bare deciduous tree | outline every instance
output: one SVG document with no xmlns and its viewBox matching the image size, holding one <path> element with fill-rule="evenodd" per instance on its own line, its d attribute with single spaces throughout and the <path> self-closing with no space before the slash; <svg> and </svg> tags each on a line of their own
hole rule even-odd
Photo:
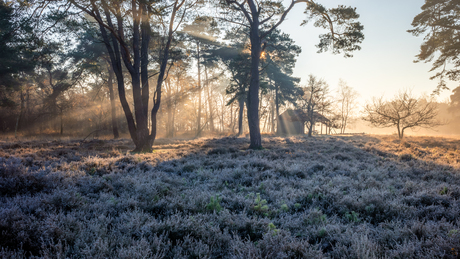
<svg viewBox="0 0 460 259">
<path fill-rule="evenodd" d="M 309 75 L 308 85 L 303 88 L 304 93 L 296 105 L 306 112 L 307 118 L 306 122 L 308 131 L 308 137 L 312 136 L 313 128 L 316 122 L 323 120 L 323 115 L 321 114 L 328 110 L 332 104 L 329 97 L 329 86 L 323 79 L 319 79 L 312 75 Z"/>
<path fill-rule="evenodd" d="M 340 79 L 339 83 L 339 87 L 337 93 L 338 116 L 340 119 L 339 123 L 340 133 L 345 133 L 346 128 L 348 124 L 350 117 L 353 113 L 357 106 L 356 100 L 358 96 L 358 92 L 351 87 L 347 85 L 347 83 L 341 79 Z"/>
<path fill-rule="evenodd" d="M 418 98 L 414 97 L 408 89 L 400 92 L 392 99 L 388 101 L 383 99 L 383 97 L 377 98 L 373 98 L 371 103 L 366 104 L 364 111 L 365 115 L 363 119 L 369 122 L 376 127 L 397 127 L 399 139 L 402 139 L 404 135 L 404 131 L 409 128 L 421 127 L 424 128 L 432 128 L 443 124 L 436 118 L 438 113 L 437 105 L 434 100 L 424 96 Z"/>
</svg>

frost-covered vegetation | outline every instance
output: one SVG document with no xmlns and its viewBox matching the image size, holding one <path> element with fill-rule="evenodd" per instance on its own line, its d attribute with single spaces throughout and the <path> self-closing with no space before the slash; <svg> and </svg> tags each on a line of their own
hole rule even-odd
<svg viewBox="0 0 460 259">
<path fill-rule="evenodd" d="M 315 138 L 297 137 L 286 138 L 270 137 L 263 140 L 264 150 L 246 150 L 249 140 L 244 138 L 202 139 L 186 141 L 176 140 L 159 140 L 150 154 L 130 154 L 133 147 L 128 140 L 56 141 L 0 142 L 0 256 L 7 258 L 37 257 L 54 258 L 458 258 L 460 250 L 460 140 L 435 138 L 408 138 L 402 143 L 394 137 L 372 136 L 337 137 L 324 136 Z"/>
</svg>

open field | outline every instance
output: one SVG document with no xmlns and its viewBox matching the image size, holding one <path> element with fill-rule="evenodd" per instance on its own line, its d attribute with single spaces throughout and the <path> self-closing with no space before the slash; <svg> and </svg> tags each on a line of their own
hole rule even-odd
<svg viewBox="0 0 460 259">
<path fill-rule="evenodd" d="M 409 137 L 402 143 L 390 136 L 320 136 L 316 137 L 263 138 L 264 151 L 246 150 L 250 142 L 245 138 L 201 139 L 188 141 L 158 140 L 151 154 L 129 154 L 134 147 L 129 140 L 54 141 L 0 142 L 0 255 L 5 258 L 218 258 L 460 258 L 460 139 Z"/>
</svg>

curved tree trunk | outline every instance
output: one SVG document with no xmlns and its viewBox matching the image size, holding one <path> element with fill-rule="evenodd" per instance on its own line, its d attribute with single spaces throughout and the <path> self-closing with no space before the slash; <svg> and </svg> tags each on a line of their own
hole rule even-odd
<svg viewBox="0 0 460 259">
<path fill-rule="evenodd" d="M 116 37 L 112 32 L 110 38 L 102 22 L 102 19 L 99 13 L 100 12 L 96 12 L 96 16 L 100 29 L 103 40 L 108 52 L 112 69 L 117 79 L 117 85 L 119 96 L 120 102 L 122 106 L 123 111 L 127 120 L 128 129 L 131 137 L 137 148 L 138 140 L 136 132 L 136 126 L 132 112 L 126 97 L 126 94 L 124 82 L 124 78 L 122 68 L 120 52 L 120 46 L 118 41 Z M 111 15 L 107 6 L 105 4 L 103 7 L 104 11 L 109 27 L 114 28 Z"/>
<path fill-rule="evenodd" d="M 155 93 L 153 100 L 154 105 L 153 106 L 151 113 L 152 128 L 151 135 L 151 144 L 152 146 L 157 134 L 157 114 L 159 110 L 161 102 L 162 84 L 164 80 L 165 75 L 169 57 L 169 51 L 171 46 L 172 38 L 174 30 L 173 25 L 177 11 L 184 2 L 180 5 L 177 0 L 174 5 L 170 20 L 168 35 L 167 41 L 164 50 L 157 82 Z"/>
</svg>

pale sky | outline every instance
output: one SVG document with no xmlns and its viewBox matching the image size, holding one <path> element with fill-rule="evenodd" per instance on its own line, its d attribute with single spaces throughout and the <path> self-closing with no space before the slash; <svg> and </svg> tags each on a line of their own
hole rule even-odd
<svg viewBox="0 0 460 259">
<path fill-rule="evenodd" d="M 318 37 L 324 30 L 316 28 L 311 24 L 300 27 L 301 22 L 305 16 L 304 12 L 305 4 L 296 5 L 280 28 L 284 32 L 290 34 L 296 44 L 302 47 L 302 52 L 298 58 L 293 76 L 301 77 L 301 84 L 306 84 L 308 75 L 312 74 L 327 81 L 331 89 L 336 89 L 340 78 L 344 80 L 361 94 L 360 104 L 374 96 L 380 96 L 391 97 L 397 93 L 399 89 L 410 88 L 417 95 L 424 93 L 431 94 L 437 85 L 438 81 L 429 79 L 435 72 L 429 72 L 432 63 L 413 63 L 423 41 L 423 37 L 416 37 L 406 31 L 412 28 L 411 23 L 413 19 L 421 10 L 424 0 L 388 0 L 384 1 L 372 0 L 318 0 L 317 2 L 329 7 L 335 7 L 343 5 L 356 7 L 360 17 L 359 21 L 364 25 L 364 32 L 365 38 L 361 46 L 361 50 L 354 53 L 352 58 L 345 58 L 341 55 L 334 55 L 330 53 L 317 53 L 316 45 L 320 42 Z M 437 100 L 445 100 L 450 96 L 451 91 L 445 89 Z M 451 90 L 459 85 L 454 82 L 448 82 L 448 86 Z"/>
</svg>

